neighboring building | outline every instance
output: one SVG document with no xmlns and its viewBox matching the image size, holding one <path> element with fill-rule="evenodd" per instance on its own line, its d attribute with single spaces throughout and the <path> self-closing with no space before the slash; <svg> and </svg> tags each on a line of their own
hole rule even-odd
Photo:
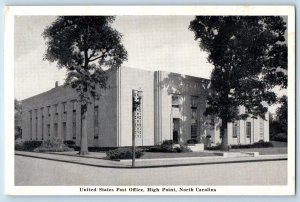
<svg viewBox="0 0 300 202">
<path fill-rule="evenodd" d="M 204 143 L 209 138 L 213 145 L 221 142 L 219 126 L 220 120 L 209 116 L 205 117 L 202 113 L 205 111 L 209 80 L 205 79 L 168 72 L 158 71 L 154 72 L 124 67 L 109 73 L 108 84 L 109 88 L 101 91 L 101 96 L 99 100 L 95 100 L 88 108 L 88 142 L 89 146 L 107 147 L 132 146 L 132 124 L 135 123 L 136 139 L 136 146 L 142 146 L 157 145 L 162 143 L 162 141 L 172 139 L 176 142 L 185 142 L 190 139 L 195 139 Z M 60 137 L 65 140 L 74 140 L 76 145 L 80 145 L 81 112 L 80 104 L 76 102 L 77 93 L 73 89 L 55 84 L 55 88 L 22 101 L 23 106 L 22 121 L 23 140 L 43 140 L 53 137 Z M 228 124 L 228 144 L 249 144 L 260 140 L 269 141 L 269 120 L 247 118 L 249 119 Z M 133 95 L 132 90 L 138 90 L 142 93 L 141 107 L 132 120 L 133 115 L 132 110 Z M 240 111 L 245 110 L 241 106 Z"/>
</svg>

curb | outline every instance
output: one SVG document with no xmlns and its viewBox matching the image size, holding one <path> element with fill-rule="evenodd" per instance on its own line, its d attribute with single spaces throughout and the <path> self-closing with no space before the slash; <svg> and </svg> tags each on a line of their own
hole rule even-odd
<svg viewBox="0 0 300 202">
<path fill-rule="evenodd" d="M 154 161 L 162 161 L 179 160 L 185 160 L 202 159 L 207 159 L 224 158 L 223 156 L 207 156 L 203 157 L 186 157 L 170 158 L 161 158 L 145 159 L 135 159 L 136 162 L 142 162 L 147 161 L 145 162 Z M 121 159 L 116 161 L 123 162 L 130 162 L 133 160 L 131 159 Z"/>
<path fill-rule="evenodd" d="M 95 167 L 110 168 L 130 168 L 132 167 L 120 166 L 114 166 L 102 165 L 98 165 L 89 163 L 85 163 L 74 161 L 72 161 L 57 159 L 45 157 L 42 157 L 30 155 L 24 154 L 14 154 L 17 156 L 22 156 L 27 157 L 40 159 L 47 160 L 62 162 L 66 163 L 70 163 L 89 166 Z"/>
<path fill-rule="evenodd" d="M 67 154 L 63 154 L 52 152 L 45 152 L 45 154 L 59 155 L 64 156 L 78 157 L 82 158 L 93 159 L 98 159 L 105 160 L 105 158 L 96 157 L 90 156 L 83 156 L 77 155 Z"/>
<path fill-rule="evenodd" d="M 56 159 L 45 157 L 40 157 L 31 155 L 21 154 L 14 154 L 17 156 L 21 156 L 34 158 L 48 160 L 62 162 L 67 163 L 71 163 L 76 164 L 89 166 L 96 167 L 106 168 L 125 169 L 136 169 L 149 168 L 172 167 L 189 166 L 202 165 L 221 164 L 240 163 L 262 162 L 265 161 L 281 161 L 289 159 L 287 157 L 283 157 L 271 159 L 259 159 L 247 160 L 243 160 L 233 161 L 235 160 L 220 162 L 212 162 L 194 163 L 174 164 L 164 165 L 140 166 L 132 167 L 121 165 L 123 166 L 118 166 L 98 165 L 89 163 L 85 163 L 73 161 L 64 160 Z"/>
</svg>

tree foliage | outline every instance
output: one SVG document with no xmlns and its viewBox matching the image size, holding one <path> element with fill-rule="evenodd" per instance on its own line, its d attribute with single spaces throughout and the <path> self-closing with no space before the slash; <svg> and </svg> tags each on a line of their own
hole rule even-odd
<svg viewBox="0 0 300 202">
<path fill-rule="evenodd" d="M 22 114 L 22 104 L 19 100 L 15 99 L 14 102 L 14 116 L 15 132 L 15 139 L 22 138 L 22 131 L 21 127 L 22 117 L 21 118 Z"/>
<path fill-rule="evenodd" d="M 276 110 L 276 118 L 280 124 L 281 128 L 282 128 L 282 132 L 287 134 L 288 115 L 287 100 L 287 96 L 282 96 L 280 99 L 281 106 Z"/>
<path fill-rule="evenodd" d="M 111 27 L 111 23 L 114 21 L 115 17 L 109 16 L 60 16 L 51 25 L 44 30 L 43 36 L 46 40 L 47 49 L 43 59 L 53 62 L 57 62 L 57 66 L 60 68 L 66 68 L 67 72 L 67 76 L 65 82 L 66 85 L 70 85 L 78 91 L 81 103 L 85 103 L 89 102 L 90 97 L 98 96 L 97 92 L 97 88 L 105 88 L 106 86 L 107 75 L 105 70 L 112 68 L 116 68 L 120 67 L 123 61 L 127 59 L 127 53 L 121 42 L 122 35 L 116 30 Z"/>
<path fill-rule="evenodd" d="M 48 27 L 44 31 L 42 35 L 46 40 L 47 49 L 43 59 L 57 63 L 58 68 L 65 68 L 67 71 L 67 75 L 65 81 L 65 85 L 68 85 L 77 90 L 79 96 L 79 100 L 81 104 L 81 149 L 80 154 L 84 155 L 88 153 L 87 134 L 87 107 L 91 102 L 92 97 L 93 98 L 99 99 L 99 88 L 106 88 L 107 72 L 110 69 L 119 68 L 123 61 L 127 60 L 127 53 L 121 41 L 122 36 L 118 31 L 111 27 L 111 23 L 114 21 L 115 17 L 111 16 L 60 16 Z"/>
<path fill-rule="evenodd" d="M 270 118 L 272 117 L 271 115 L 269 119 L 270 125 L 270 139 L 273 140 L 278 141 L 282 141 L 286 142 L 288 138 L 287 132 L 288 134 L 287 127 L 288 121 L 287 102 L 287 96 L 282 96 L 279 100 L 279 101 L 281 104 L 281 105 L 278 109 L 277 107 L 276 113 L 274 118 Z"/>
<path fill-rule="evenodd" d="M 235 120 L 246 119 L 250 113 L 253 118 L 261 117 L 264 118 L 268 108 L 262 103 L 265 102 L 272 105 L 276 100 L 276 94 L 271 90 L 275 85 L 279 85 L 284 88 L 287 86 L 287 78 L 286 74 L 287 66 L 287 48 L 284 35 L 286 28 L 286 24 L 282 17 L 254 16 L 197 16 L 190 24 L 190 28 L 195 34 L 195 40 L 198 40 L 200 48 L 208 53 L 208 61 L 214 65 L 211 75 L 211 92 L 208 98 L 208 104 L 209 106 L 206 110 L 206 115 L 215 115 L 222 119 L 221 135 L 224 135 L 224 130 L 227 126 L 227 122 L 231 122 Z M 247 113 L 240 113 L 239 106 L 245 106 Z"/>
</svg>

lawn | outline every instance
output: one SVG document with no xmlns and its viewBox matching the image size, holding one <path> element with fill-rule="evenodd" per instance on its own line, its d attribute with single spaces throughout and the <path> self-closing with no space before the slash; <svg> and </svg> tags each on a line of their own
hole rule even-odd
<svg viewBox="0 0 300 202">
<path fill-rule="evenodd" d="M 168 158 L 172 158 L 191 157 L 206 157 L 221 156 L 216 153 L 220 151 L 215 151 L 213 152 L 196 152 L 178 153 L 174 153 L 154 152 L 144 152 L 144 155 L 139 159 L 149 159 Z M 259 152 L 260 155 L 268 155 L 283 154 L 287 154 L 287 148 L 285 147 L 272 147 L 268 148 L 260 148 L 240 149 L 231 149 L 230 152 Z"/>
<path fill-rule="evenodd" d="M 173 158 L 190 157 L 206 157 L 217 156 L 219 155 L 209 152 L 195 152 L 177 153 L 173 153 L 155 152 L 144 152 L 144 155 L 139 159 L 149 159 L 166 158 Z"/>
<path fill-rule="evenodd" d="M 283 154 L 287 154 L 287 148 L 285 147 L 270 147 L 268 148 L 257 148 L 241 149 L 232 149 L 229 151 L 236 152 L 240 151 L 243 152 L 259 152 L 260 155 L 266 155 Z"/>
</svg>

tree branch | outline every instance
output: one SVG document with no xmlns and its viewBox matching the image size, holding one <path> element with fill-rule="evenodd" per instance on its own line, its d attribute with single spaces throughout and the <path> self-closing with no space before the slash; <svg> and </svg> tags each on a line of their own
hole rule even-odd
<svg viewBox="0 0 300 202">
<path fill-rule="evenodd" d="M 91 62 L 104 57 L 106 56 L 104 54 L 100 56 L 89 60 L 89 62 Z"/>
<path fill-rule="evenodd" d="M 98 56 L 94 53 L 96 53 L 96 50 L 94 49 L 91 54 L 88 58 L 89 59 L 90 59 L 94 56 Z"/>
</svg>

